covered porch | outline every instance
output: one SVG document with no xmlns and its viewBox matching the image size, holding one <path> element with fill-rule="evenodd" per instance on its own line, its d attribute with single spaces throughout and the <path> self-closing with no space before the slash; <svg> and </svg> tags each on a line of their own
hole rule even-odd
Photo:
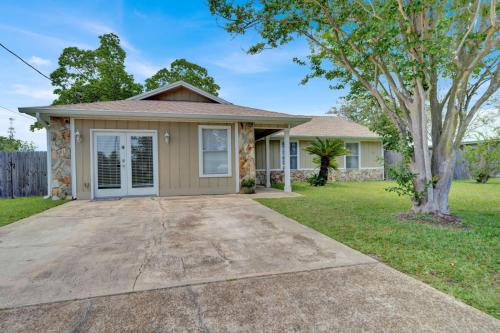
<svg viewBox="0 0 500 333">
<path fill-rule="evenodd" d="M 254 132 L 255 143 L 259 140 L 265 141 L 265 183 L 263 188 L 271 189 L 271 158 L 270 154 L 271 150 L 270 145 L 270 139 L 272 135 L 283 131 L 283 171 L 284 175 L 283 179 L 284 185 L 284 192 L 288 193 L 292 191 L 291 184 L 290 149 L 290 126 L 261 126 L 255 125 Z M 255 158 L 254 160 L 254 166 L 255 164 Z"/>
</svg>

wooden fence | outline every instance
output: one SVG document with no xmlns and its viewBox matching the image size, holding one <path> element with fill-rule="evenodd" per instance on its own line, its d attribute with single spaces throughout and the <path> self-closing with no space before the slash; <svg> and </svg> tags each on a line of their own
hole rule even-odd
<svg viewBox="0 0 500 333">
<path fill-rule="evenodd" d="M 469 175 L 466 161 L 461 150 L 458 150 L 457 152 L 455 168 L 454 169 L 454 179 L 469 179 L 470 177 Z M 385 179 L 391 179 L 388 173 L 390 166 L 400 163 L 402 159 L 401 155 L 397 152 L 391 151 L 384 151 Z"/>
<path fill-rule="evenodd" d="M 453 175 L 453 179 L 468 179 L 470 178 L 469 174 L 469 170 L 467 168 L 467 162 L 465 159 L 461 150 L 457 150 L 457 157 L 455 161 L 455 169 Z M 385 167 L 384 171 L 385 175 L 385 179 L 392 179 L 389 175 L 389 167 L 396 164 L 401 163 L 402 158 L 400 154 L 394 151 L 386 150 L 384 153 L 384 161 Z"/>
<path fill-rule="evenodd" d="M 0 152 L 0 197 L 18 197 L 42 195 L 47 195 L 47 152 Z"/>
</svg>

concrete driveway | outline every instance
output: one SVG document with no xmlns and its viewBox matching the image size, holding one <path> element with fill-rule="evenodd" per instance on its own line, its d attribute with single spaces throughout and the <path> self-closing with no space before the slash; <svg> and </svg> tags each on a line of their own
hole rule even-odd
<svg viewBox="0 0 500 333">
<path fill-rule="evenodd" d="M 198 331 L 202 332 L 235 331 L 292 331 L 371 330 L 394 331 L 408 330 L 473 331 L 500 331 L 498 321 L 368 257 L 297 223 L 243 196 L 231 195 L 175 198 L 139 198 L 110 201 L 74 201 L 0 229 L 0 325 L 0 331 L 136 331 L 139 327 L 144 331 Z"/>
</svg>

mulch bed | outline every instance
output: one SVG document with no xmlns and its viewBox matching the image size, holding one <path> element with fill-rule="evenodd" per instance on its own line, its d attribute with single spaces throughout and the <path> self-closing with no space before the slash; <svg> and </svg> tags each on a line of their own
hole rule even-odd
<svg viewBox="0 0 500 333">
<path fill-rule="evenodd" d="M 411 212 L 406 213 L 400 213 L 395 216 L 397 220 L 402 221 L 409 221 L 421 223 L 428 223 L 438 225 L 457 227 L 463 227 L 462 220 L 460 217 L 452 215 L 423 214 L 418 214 Z"/>
</svg>

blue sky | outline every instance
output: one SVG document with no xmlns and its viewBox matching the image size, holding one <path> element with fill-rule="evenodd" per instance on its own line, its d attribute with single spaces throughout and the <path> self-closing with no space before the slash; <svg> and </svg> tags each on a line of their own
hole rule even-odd
<svg viewBox="0 0 500 333">
<path fill-rule="evenodd" d="M 64 47 L 73 46 L 84 48 L 95 48 L 98 44 L 98 35 L 110 32 L 118 34 L 127 53 L 127 68 L 139 83 L 177 58 L 185 58 L 205 67 L 221 87 L 220 96 L 236 104 L 295 114 L 319 115 L 327 112 L 345 92 L 330 90 L 326 80 L 314 80 L 305 86 L 298 84 L 308 70 L 293 63 L 291 58 L 307 55 L 308 47 L 306 41 L 297 41 L 277 50 L 270 50 L 256 56 L 247 55 L 243 50 L 259 39 L 255 34 L 232 37 L 221 28 L 215 17 L 211 16 L 205 0 L 173 1 L 174 0 L 157 1 L 25 1 L 20 2 L 6 1 L 0 2 L 0 41 L 29 61 L 47 75 L 56 68 L 58 57 Z M 8 112 L 1 107 L 16 111 L 18 106 L 48 105 L 54 99 L 50 82 L 0 48 L 0 136 L 6 135 L 9 116 L 15 116 L 16 137 L 34 142 L 40 150 L 45 150 L 45 132 L 31 133 L 28 129 L 31 119 Z"/>
</svg>

